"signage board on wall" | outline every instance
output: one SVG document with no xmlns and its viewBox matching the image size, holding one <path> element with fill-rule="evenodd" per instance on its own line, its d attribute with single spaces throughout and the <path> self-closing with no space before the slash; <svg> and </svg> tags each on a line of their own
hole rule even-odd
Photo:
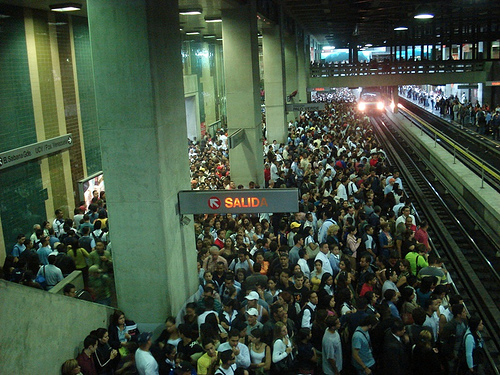
<svg viewBox="0 0 500 375">
<path fill-rule="evenodd" d="M 287 104 L 286 106 L 286 110 L 289 111 L 320 111 L 325 109 L 325 103 L 296 103 L 292 104 Z"/>
<path fill-rule="evenodd" d="M 25 162 L 31 160 L 48 155 L 56 152 L 65 150 L 73 145 L 71 132 L 68 134 L 64 135 L 28 145 L 0 153 L 0 170 L 2 170 Z"/>
<path fill-rule="evenodd" d="M 224 214 L 229 213 L 233 214 L 248 213 L 265 213 L 298 212 L 298 189 L 294 188 L 290 189 L 256 189 L 222 190 L 182 191 L 178 193 L 179 208 L 180 214 Z"/>
</svg>

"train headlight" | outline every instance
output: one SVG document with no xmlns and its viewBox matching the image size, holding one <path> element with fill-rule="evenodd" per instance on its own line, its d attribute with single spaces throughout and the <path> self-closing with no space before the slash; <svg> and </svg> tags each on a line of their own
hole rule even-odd
<svg viewBox="0 0 500 375">
<path fill-rule="evenodd" d="M 366 104 L 362 102 L 360 104 L 359 102 L 358 109 L 361 111 L 365 111 L 366 107 Z"/>
<path fill-rule="evenodd" d="M 383 110 L 384 108 L 384 103 L 382 102 L 377 102 L 377 109 L 379 110 Z"/>
</svg>

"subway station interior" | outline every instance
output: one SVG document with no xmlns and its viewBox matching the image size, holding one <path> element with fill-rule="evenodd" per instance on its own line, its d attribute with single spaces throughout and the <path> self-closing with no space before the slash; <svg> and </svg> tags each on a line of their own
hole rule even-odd
<svg viewBox="0 0 500 375">
<path fill-rule="evenodd" d="M 406 194 L 419 218 L 431 222 L 432 250 L 442 259 L 453 280 L 450 293 L 461 294 L 469 314 L 480 316 L 485 326 L 486 374 L 499 374 L 500 354 L 500 138 L 492 120 L 500 110 L 500 3 L 495 0 L 340 0 L 133 0 L 127 1 L 77 0 L 68 4 L 58 0 L 0 0 L 0 263 L 7 265 L 20 233 L 30 239 L 35 224 L 54 223 L 56 210 L 61 210 L 64 218 L 73 219 L 82 204 L 86 212 L 95 192 L 103 192 L 112 235 L 107 243 L 113 259 L 112 304 L 108 306 L 62 295 L 65 284 L 72 283 L 84 290 L 83 272 L 74 271 L 49 292 L 0 279 L 0 374 L 59 374 L 64 360 L 77 357 L 89 332 L 99 327 L 108 327 L 110 314 L 118 307 L 144 331 L 158 331 L 167 316 L 175 316 L 199 290 L 196 240 L 202 227 L 195 227 L 197 211 L 181 208 L 179 192 L 190 192 L 197 167 L 190 164 L 189 145 L 209 138 L 226 140 L 231 182 L 248 192 L 250 180 L 260 187 L 267 207 L 265 167 L 271 163 L 265 150 L 273 141 L 286 146 L 298 119 L 323 111 L 322 99 L 349 91 L 359 104 L 365 92 L 375 92 L 383 99 L 383 111 L 365 114 L 392 167 L 400 169 Z M 477 111 L 490 114 L 487 127 L 476 122 Z M 201 190 L 208 204 L 206 215 L 220 206 Z M 249 195 L 245 204 L 264 206 L 262 198 Z M 270 204 L 281 216 L 278 193 Z M 458 102 L 464 113 L 454 107 Z"/>
</svg>

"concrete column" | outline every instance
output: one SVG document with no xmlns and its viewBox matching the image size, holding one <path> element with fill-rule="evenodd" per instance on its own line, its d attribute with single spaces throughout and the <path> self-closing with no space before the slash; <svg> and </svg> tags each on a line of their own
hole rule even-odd
<svg viewBox="0 0 500 375">
<path fill-rule="evenodd" d="M 177 208 L 177 191 L 189 188 L 189 168 L 186 142 L 187 138 L 183 91 L 183 78 L 177 2 L 130 0 L 123 6 L 99 0 L 89 0 L 87 4 L 92 55 L 95 75 L 95 88 L 102 157 L 113 249 L 115 279 L 119 308 L 124 310 L 128 317 L 142 323 L 162 323 L 167 315 L 176 314 L 189 295 L 195 292 L 197 287 L 196 252 L 192 251 L 194 244 L 193 226 L 181 226 Z"/>
<path fill-rule="evenodd" d="M 307 103 L 307 78 L 308 80 L 310 66 L 309 59 L 305 58 L 309 56 L 305 52 L 304 34 L 300 33 L 297 37 L 297 68 L 298 90 L 298 102 Z"/>
<path fill-rule="evenodd" d="M 266 111 L 266 125 L 269 142 L 276 140 L 280 143 L 285 143 L 287 138 L 287 127 L 284 102 L 286 101 L 284 90 L 284 67 L 283 50 L 281 42 L 279 26 L 273 26 L 275 27 L 262 29 L 263 39 L 263 54 L 264 76 L 265 99 Z"/>
<path fill-rule="evenodd" d="M 250 4 L 237 6 L 233 9 L 222 10 L 222 24 L 225 80 L 227 121 L 229 135 L 238 129 L 243 128 L 245 132 L 245 141 L 229 151 L 231 179 L 238 185 L 248 186 L 249 181 L 253 181 L 264 187 L 263 164 L 262 129 L 262 117 L 260 109 L 260 86 L 258 52 L 257 19 L 255 2 L 247 2 Z"/>
<path fill-rule="evenodd" d="M 296 40 L 294 35 L 285 35 L 284 39 L 285 61 L 285 72 L 286 84 L 285 95 L 286 97 L 298 89 L 297 68 Z M 288 112 L 287 116 L 287 120 L 294 120 L 297 115 L 298 117 L 298 112 Z M 293 96 L 291 103 L 298 102 L 298 94 L 294 98 Z"/>
<path fill-rule="evenodd" d="M 391 98 L 392 102 L 394 105 L 393 113 L 398 113 L 399 95 L 398 90 L 398 86 L 391 86 L 390 88 L 391 94 Z"/>
</svg>

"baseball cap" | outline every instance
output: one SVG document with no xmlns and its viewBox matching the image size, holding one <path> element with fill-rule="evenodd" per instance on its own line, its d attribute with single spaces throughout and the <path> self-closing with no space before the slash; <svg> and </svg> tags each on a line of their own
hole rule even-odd
<svg viewBox="0 0 500 375">
<path fill-rule="evenodd" d="M 248 300 L 259 300 L 259 294 L 257 292 L 253 291 L 249 293 L 245 298 Z"/>
<path fill-rule="evenodd" d="M 296 222 L 292 222 L 290 225 L 291 229 L 299 228 L 300 227 L 300 223 Z"/>
<path fill-rule="evenodd" d="M 152 332 L 144 332 L 140 333 L 137 339 L 137 341 L 139 345 L 142 344 L 149 342 L 148 341 L 152 336 Z"/>
<path fill-rule="evenodd" d="M 247 310 L 247 314 L 250 315 L 254 316 L 258 316 L 258 312 L 256 308 L 251 308 Z"/>
</svg>

